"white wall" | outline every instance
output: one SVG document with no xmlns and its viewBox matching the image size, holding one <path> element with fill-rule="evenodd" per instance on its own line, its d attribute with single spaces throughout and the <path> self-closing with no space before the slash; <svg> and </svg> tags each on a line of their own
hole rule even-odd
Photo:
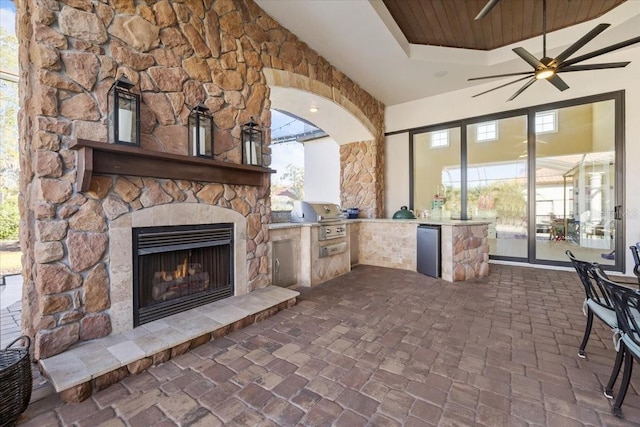
<svg viewBox="0 0 640 427">
<path fill-rule="evenodd" d="M 391 218 L 396 211 L 403 205 L 409 206 L 410 197 L 409 186 L 408 186 L 410 177 L 409 170 L 408 132 L 396 135 L 393 135 L 386 138 L 385 143 L 385 181 L 386 185 L 385 192 L 385 218 Z"/>
<path fill-rule="evenodd" d="M 510 103 L 505 100 L 520 87 L 515 84 L 475 98 L 471 96 L 509 81 L 499 80 L 467 89 L 387 107 L 385 116 L 386 132 L 392 132 L 487 114 L 621 90 L 625 90 L 625 128 L 626 151 L 625 156 L 626 188 L 624 212 L 626 217 L 625 247 L 640 241 L 640 195 L 636 186 L 640 179 L 640 79 L 640 47 L 634 47 L 611 53 L 585 63 L 632 61 L 627 67 L 620 69 L 577 72 L 560 74 L 571 88 L 561 93 L 547 82 L 538 81 Z M 400 194 L 408 200 L 409 189 L 408 168 L 409 147 L 408 133 L 387 137 L 385 146 L 386 164 L 385 180 L 386 212 L 393 211 L 399 200 L 391 198 L 391 194 Z M 632 274 L 633 261 L 627 249 L 626 254 L 626 274 Z M 523 63 L 523 71 L 528 66 Z M 470 76 L 474 74 L 471 68 Z"/>
<path fill-rule="evenodd" d="M 304 167 L 305 171 L 304 184 L 304 189 L 305 199 L 309 201 L 316 201 L 329 202 L 340 204 L 340 151 L 339 146 L 332 138 L 323 138 L 311 141 L 304 142 Z"/>
</svg>

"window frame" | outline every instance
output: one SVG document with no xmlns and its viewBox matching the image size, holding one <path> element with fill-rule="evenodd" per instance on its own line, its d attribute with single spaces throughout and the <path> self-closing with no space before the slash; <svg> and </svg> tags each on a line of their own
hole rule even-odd
<svg viewBox="0 0 640 427">
<path fill-rule="evenodd" d="M 430 133 L 430 143 L 429 147 L 432 149 L 444 148 L 449 147 L 450 143 L 449 132 L 449 128 L 444 130 L 434 131 Z M 443 139 L 445 143 L 439 143 L 443 138 L 433 138 L 437 135 L 444 135 L 445 137 Z M 437 141 L 437 145 L 433 143 Z"/>
<path fill-rule="evenodd" d="M 535 115 L 534 123 L 535 129 L 535 134 L 537 135 L 553 133 L 558 133 L 558 110 L 549 110 L 545 111 L 536 112 Z M 553 120 L 552 129 L 548 130 L 538 130 L 538 118 L 542 118 L 552 116 Z"/>
<path fill-rule="evenodd" d="M 499 127 L 497 121 L 486 121 L 488 122 L 483 122 L 475 124 L 476 133 L 476 137 L 475 142 L 479 143 L 483 143 L 495 141 L 499 140 Z M 480 138 L 480 128 L 487 126 L 493 126 L 493 137 Z M 486 134 L 490 132 L 484 132 Z"/>
</svg>

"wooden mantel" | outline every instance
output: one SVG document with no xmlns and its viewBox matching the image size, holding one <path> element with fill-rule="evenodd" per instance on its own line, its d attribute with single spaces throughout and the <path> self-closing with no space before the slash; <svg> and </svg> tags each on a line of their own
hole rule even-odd
<svg viewBox="0 0 640 427">
<path fill-rule="evenodd" d="M 274 173 L 273 169 L 256 166 L 232 163 L 197 157 L 193 157 L 148 150 L 137 147 L 120 145 L 109 143 L 79 139 L 69 147 L 78 152 L 76 181 L 78 190 L 84 192 L 89 190 L 92 174 L 121 175 L 173 179 L 241 185 L 258 186 L 267 185 L 269 174 Z"/>
</svg>

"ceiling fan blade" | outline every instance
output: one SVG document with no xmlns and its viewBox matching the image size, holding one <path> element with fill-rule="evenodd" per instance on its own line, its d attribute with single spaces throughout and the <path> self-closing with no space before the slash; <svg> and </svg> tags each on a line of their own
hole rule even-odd
<svg viewBox="0 0 640 427">
<path fill-rule="evenodd" d="M 510 73 L 495 75 L 486 76 L 470 78 L 466 81 L 471 81 L 487 79 L 495 78 L 512 76 L 523 75 L 531 75 L 533 71 L 527 71 L 523 72 L 520 72 Z"/>
<path fill-rule="evenodd" d="M 474 98 L 479 96 L 496 90 L 504 87 L 521 81 L 526 79 L 530 77 L 531 76 L 526 76 L 521 78 L 520 78 L 502 85 L 498 86 L 483 92 L 477 94 L 472 96 Z"/>
<path fill-rule="evenodd" d="M 533 77 L 523 86 L 508 99 L 507 102 L 510 101 L 511 101 L 521 94 L 521 93 L 534 83 L 536 82 L 536 81 L 535 77 Z"/>
<path fill-rule="evenodd" d="M 488 2 L 487 3 L 474 19 L 474 20 L 478 20 L 484 18 L 496 5 L 500 0 L 488 0 Z"/>
<path fill-rule="evenodd" d="M 595 64 L 575 65 L 565 66 L 557 70 L 557 72 L 585 71 L 592 70 L 609 69 L 626 67 L 631 62 L 630 61 L 626 62 L 606 63 Z"/>
<path fill-rule="evenodd" d="M 640 42 L 640 36 L 628 40 L 617 43 L 601 49 L 599 49 L 590 53 L 582 55 L 566 61 L 558 65 L 563 68 L 566 66 L 572 65 L 582 61 L 590 59 L 595 57 L 601 55 L 629 46 L 636 43 Z"/>
<path fill-rule="evenodd" d="M 548 81 L 558 89 L 558 90 L 563 91 L 567 89 L 569 89 L 569 87 L 564 80 L 563 80 L 556 74 L 555 74 L 550 77 L 546 79 Z"/>
<path fill-rule="evenodd" d="M 555 58 L 554 59 L 554 64 L 560 64 L 573 54 L 606 29 L 611 25 L 609 24 L 603 23 L 598 25 L 566 49 Z"/>
<path fill-rule="evenodd" d="M 525 49 L 521 47 L 517 47 L 512 49 L 515 53 L 528 63 L 533 67 L 537 69 L 546 67 L 539 59 L 534 56 Z"/>
</svg>

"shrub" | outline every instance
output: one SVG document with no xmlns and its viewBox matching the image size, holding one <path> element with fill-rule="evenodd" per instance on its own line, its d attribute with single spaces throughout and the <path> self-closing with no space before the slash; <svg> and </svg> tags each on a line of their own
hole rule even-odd
<svg viewBox="0 0 640 427">
<path fill-rule="evenodd" d="M 4 201 L 0 204 L 0 240 L 13 240 L 18 239 L 19 217 L 19 213 L 17 201 L 9 199 Z"/>
</svg>

